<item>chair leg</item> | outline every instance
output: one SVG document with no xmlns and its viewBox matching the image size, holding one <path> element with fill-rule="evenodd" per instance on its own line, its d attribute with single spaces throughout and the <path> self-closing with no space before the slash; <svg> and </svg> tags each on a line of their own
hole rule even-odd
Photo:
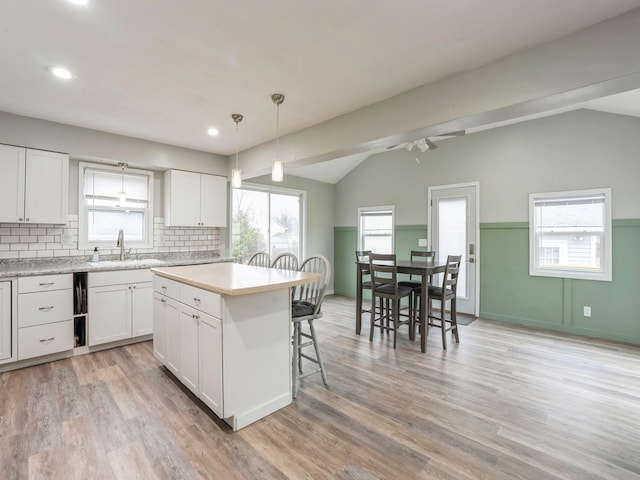
<svg viewBox="0 0 640 480">
<path fill-rule="evenodd" d="M 451 301 L 451 325 L 452 333 L 454 334 L 456 343 L 459 343 L 459 338 L 457 322 L 457 308 L 455 296 Z"/>
<path fill-rule="evenodd" d="M 400 305 L 400 300 L 397 298 L 393 300 L 393 348 L 396 349 L 397 337 L 397 331 L 400 312 L 399 313 Z"/>
<path fill-rule="evenodd" d="M 292 365 L 292 396 L 294 399 L 297 398 L 298 384 L 298 372 L 299 342 L 299 322 L 293 322 L 294 327 L 293 336 L 292 334 L 293 342 Z"/>
<path fill-rule="evenodd" d="M 328 384 L 323 362 L 318 345 L 314 324 L 312 319 L 308 321 L 313 344 L 315 351 L 316 357 L 324 384 L 326 385 Z"/>
<path fill-rule="evenodd" d="M 441 332 L 443 348 L 445 350 L 447 349 L 446 330 L 446 303 L 443 298 L 441 301 Z"/>
<path fill-rule="evenodd" d="M 298 368 L 299 374 L 303 374 L 302 365 L 302 354 L 301 356 L 302 348 L 302 325 L 299 321 L 298 324 Z"/>
<path fill-rule="evenodd" d="M 376 299 L 372 292 L 371 310 L 370 313 L 370 332 L 369 339 L 371 343 L 373 340 L 374 331 L 375 323 L 375 309 Z"/>
</svg>

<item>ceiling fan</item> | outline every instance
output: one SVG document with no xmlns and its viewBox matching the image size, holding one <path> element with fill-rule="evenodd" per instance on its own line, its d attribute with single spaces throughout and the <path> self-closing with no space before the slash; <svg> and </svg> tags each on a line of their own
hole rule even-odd
<svg viewBox="0 0 640 480">
<path fill-rule="evenodd" d="M 387 147 L 387 150 L 394 149 L 403 145 L 407 150 L 411 151 L 414 147 L 418 147 L 421 152 L 425 152 L 428 150 L 433 150 L 439 147 L 432 141 L 426 137 L 425 138 L 402 144 L 398 144 L 391 146 Z M 454 131 L 443 134 L 432 136 L 431 138 L 447 137 L 454 136 L 461 136 L 466 134 L 466 130 L 457 130 L 459 131 Z"/>
</svg>

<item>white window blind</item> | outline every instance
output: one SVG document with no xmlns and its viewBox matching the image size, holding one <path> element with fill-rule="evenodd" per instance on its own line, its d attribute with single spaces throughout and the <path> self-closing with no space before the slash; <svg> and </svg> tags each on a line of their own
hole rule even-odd
<svg viewBox="0 0 640 480">
<path fill-rule="evenodd" d="M 530 254 L 531 260 L 530 271 L 531 275 L 554 276 L 569 278 L 611 280 L 611 241 L 610 188 L 584 191 L 537 194 L 530 195 Z"/>
<path fill-rule="evenodd" d="M 146 208 L 148 205 L 148 191 L 149 175 L 144 175 L 87 168 L 85 171 L 84 192 L 85 202 L 87 206 L 130 207 Z"/>
</svg>

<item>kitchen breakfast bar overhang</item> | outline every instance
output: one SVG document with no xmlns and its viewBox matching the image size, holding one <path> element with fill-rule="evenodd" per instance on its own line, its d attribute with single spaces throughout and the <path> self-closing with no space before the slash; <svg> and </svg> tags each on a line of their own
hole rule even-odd
<svg viewBox="0 0 640 480">
<path fill-rule="evenodd" d="M 158 360 L 217 415 L 231 425 L 235 431 L 292 403 L 291 362 L 291 288 L 317 280 L 320 275 L 229 263 L 215 263 L 202 265 L 158 268 L 150 269 L 154 274 L 154 354 Z"/>
</svg>

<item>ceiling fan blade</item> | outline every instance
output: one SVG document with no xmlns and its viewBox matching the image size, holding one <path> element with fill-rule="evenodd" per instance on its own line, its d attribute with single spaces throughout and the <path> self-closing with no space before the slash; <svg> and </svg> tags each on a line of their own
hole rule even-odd
<svg viewBox="0 0 640 480">
<path fill-rule="evenodd" d="M 427 138 L 424 138 L 425 142 L 428 147 L 429 150 L 433 150 L 439 147 L 437 145 L 431 141 Z"/>
<path fill-rule="evenodd" d="M 466 130 L 457 130 L 459 131 L 454 131 L 445 133 L 443 134 L 437 135 L 438 137 L 453 136 L 461 136 L 466 134 Z"/>
</svg>

